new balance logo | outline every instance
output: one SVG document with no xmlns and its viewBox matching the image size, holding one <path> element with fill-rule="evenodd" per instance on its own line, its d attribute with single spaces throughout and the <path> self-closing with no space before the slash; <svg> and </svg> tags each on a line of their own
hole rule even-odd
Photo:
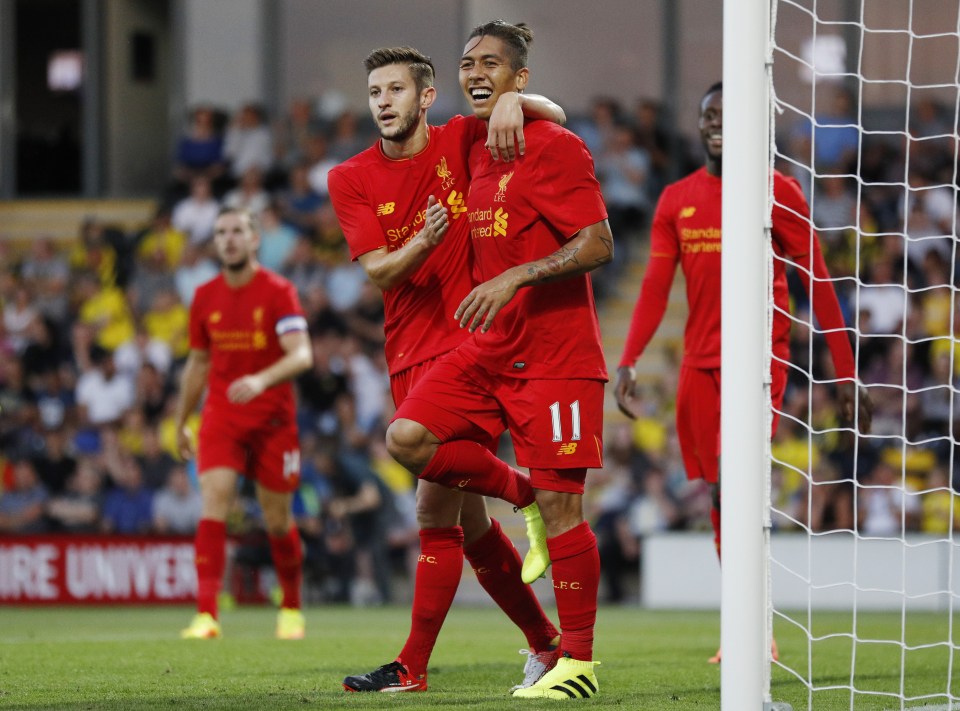
<svg viewBox="0 0 960 711">
<path fill-rule="evenodd" d="M 588 698 L 594 695 L 597 691 L 596 687 L 586 676 L 581 674 L 574 679 L 569 679 L 559 684 L 553 685 L 552 689 L 565 693 L 570 698 Z"/>
<path fill-rule="evenodd" d="M 386 202 L 378 205 L 376 212 L 377 216 L 384 216 L 392 214 L 395 210 L 395 202 Z"/>
<path fill-rule="evenodd" d="M 578 446 L 578 442 L 562 443 L 556 455 L 570 455 L 576 452 Z"/>
<path fill-rule="evenodd" d="M 679 214 L 680 218 L 684 219 L 692 217 L 696 211 L 696 206 L 689 206 L 682 208 Z"/>
</svg>

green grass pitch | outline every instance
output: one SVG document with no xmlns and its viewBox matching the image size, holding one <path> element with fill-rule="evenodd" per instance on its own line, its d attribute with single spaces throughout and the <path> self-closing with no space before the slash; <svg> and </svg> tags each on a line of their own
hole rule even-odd
<svg viewBox="0 0 960 711">
<path fill-rule="evenodd" d="M 240 607 L 222 615 L 225 638 L 214 641 L 179 641 L 177 633 L 193 612 L 185 607 L 114 607 L 82 608 L 0 607 L 0 709 L 98 710 L 103 709 L 296 709 L 469 708 L 473 709 L 550 708 L 561 702 L 513 700 L 507 690 L 521 679 L 523 638 L 495 609 L 454 607 L 433 655 L 427 694 L 346 694 L 339 682 L 347 674 L 364 672 L 393 658 L 407 634 L 409 610 L 400 606 L 366 609 L 332 606 L 307 608 L 308 639 L 283 643 L 272 638 L 275 615 L 268 607 Z M 719 615 L 715 612 L 664 612 L 609 606 L 599 611 L 596 652 L 601 692 L 595 699 L 572 703 L 595 709 L 703 710 L 720 708 L 720 670 L 706 661 L 719 640 Z M 950 663 L 954 663 L 953 679 L 960 677 L 960 666 L 943 646 L 906 652 L 902 663 L 907 673 L 901 682 L 901 650 L 883 644 L 858 644 L 854 663 L 849 640 L 839 638 L 815 643 L 810 669 L 820 685 L 848 684 L 852 662 L 861 685 L 896 692 L 902 684 L 909 695 L 945 693 Z M 925 613 L 908 618 L 908 644 L 917 646 L 947 638 L 947 616 Z M 808 669 L 808 643 L 802 632 L 779 622 L 776 630 L 782 658 L 795 668 Z M 808 708 L 808 690 L 791 675 L 774 668 L 773 699 L 792 703 L 795 710 Z M 857 625 L 861 637 L 899 638 L 900 614 L 860 615 Z M 812 696 L 816 711 L 851 708 L 850 691 L 823 691 Z M 849 615 L 819 615 L 813 632 L 819 635 L 852 628 Z M 857 694 L 852 709 L 899 709 L 901 704 L 889 698 Z M 946 708 L 946 698 L 907 703 L 907 707 Z"/>
</svg>

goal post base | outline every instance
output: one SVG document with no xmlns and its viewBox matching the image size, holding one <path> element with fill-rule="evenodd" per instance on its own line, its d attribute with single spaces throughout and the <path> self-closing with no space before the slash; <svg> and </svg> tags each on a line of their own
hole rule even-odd
<svg viewBox="0 0 960 711">
<path fill-rule="evenodd" d="M 766 702 L 763 706 L 763 711 L 793 711 L 792 707 L 789 703 L 783 702 Z"/>
</svg>

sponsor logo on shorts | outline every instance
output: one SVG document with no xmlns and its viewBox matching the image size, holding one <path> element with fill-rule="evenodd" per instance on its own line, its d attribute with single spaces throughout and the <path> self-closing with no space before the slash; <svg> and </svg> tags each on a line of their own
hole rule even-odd
<svg viewBox="0 0 960 711">
<path fill-rule="evenodd" d="M 435 556 L 422 554 L 418 558 L 418 563 L 425 563 L 435 565 L 437 564 L 437 560 Z"/>
<path fill-rule="evenodd" d="M 475 574 L 478 576 L 490 573 L 491 569 L 482 565 L 481 567 L 475 568 Z"/>
<path fill-rule="evenodd" d="M 577 442 L 562 443 L 558 449 L 557 456 L 566 455 L 570 455 L 574 454 L 577 450 L 578 444 Z"/>
<path fill-rule="evenodd" d="M 582 589 L 582 584 L 578 581 L 570 581 L 554 580 L 553 585 L 554 589 L 561 590 L 578 590 Z"/>
<path fill-rule="evenodd" d="M 526 367 L 526 363 L 523 361 L 516 361 L 518 362 L 514 362 L 512 367 L 515 369 L 522 369 Z"/>
<path fill-rule="evenodd" d="M 457 484 L 457 487 L 462 489 L 463 488 L 467 486 L 467 485 L 470 481 L 470 478 L 459 481 Z"/>
</svg>

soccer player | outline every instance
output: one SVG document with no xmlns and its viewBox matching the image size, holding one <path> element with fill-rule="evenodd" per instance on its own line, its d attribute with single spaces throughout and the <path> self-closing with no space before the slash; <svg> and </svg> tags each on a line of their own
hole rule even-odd
<svg viewBox="0 0 960 711">
<path fill-rule="evenodd" d="M 301 639 L 306 628 L 301 610 L 302 552 L 300 538 L 291 513 L 292 497 L 299 485 L 300 457 L 292 378 L 312 366 L 312 352 L 307 333 L 307 324 L 293 286 L 283 278 L 261 267 L 256 259 L 260 236 L 248 211 L 224 207 L 216 219 L 213 242 L 222 267 L 220 275 L 197 288 L 190 312 L 190 351 L 182 376 L 176 412 L 179 451 L 184 459 L 194 456 L 191 435 L 185 424 L 207 388 L 199 433 L 198 466 L 203 508 L 195 539 L 198 588 L 197 613 L 181 636 L 187 639 L 220 638 L 221 628 L 217 618 L 217 600 L 225 565 L 225 519 L 234 499 L 239 475 L 254 478 L 276 572 L 283 595 L 276 631 L 279 639 Z"/>
<path fill-rule="evenodd" d="M 706 480 L 712 487 L 714 504 L 711 515 L 718 555 L 720 551 L 719 447 L 720 439 L 721 270 L 722 83 L 709 87 L 700 104 L 699 130 L 706 157 L 705 166 L 664 189 L 656 209 L 652 227 L 650 256 L 617 374 L 615 393 L 619 408 L 632 419 L 636 379 L 634 365 L 650 341 L 664 315 L 676 266 L 679 262 L 685 276 L 689 313 L 685 329 L 684 352 L 677 393 L 676 426 L 688 478 Z M 812 308 L 828 343 L 838 380 L 837 391 L 843 418 L 853 422 L 856 395 L 854 358 L 836 295 L 831 285 L 817 237 L 811 236 L 808 205 L 797 182 L 774 170 L 773 248 L 778 255 L 790 257 L 799 267 L 797 271 L 808 291 L 813 273 Z M 779 410 L 783 401 L 789 356 L 788 294 L 784 262 L 774 259 L 773 359 L 771 365 L 771 399 L 775 410 Z M 860 426 L 869 432 L 871 405 L 865 391 L 861 390 Z M 722 661 L 719 650 L 710 663 Z M 778 419 L 774 412 L 774 430 Z"/>
<path fill-rule="evenodd" d="M 473 286 L 465 201 L 468 184 L 467 156 L 472 143 L 486 140 L 494 151 L 513 156 L 515 136 L 522 140 L 523 110 L 563 121 L 563 111 L 544 98 L 514 93 L 500 98 L 498 116 L 505 116 L 501 129 L 487 133 L 487 125 L 473 117 L 456 116 L 443 126 L 430 126 L 426 115 L 435 98 L 434 69 L 430 58 L 410 47 L 376 49 L 366 58 L 370 110 L 382 137 L 375 145 L 333 169 L 329 177 L 330 196 L 353 255 L 384 293 L 386 346 L 394 401 L 399 406 L 414 383 L 442 356 L 467 337 L 451 315 Z M 488 516 L 482 496 L 420 480 L 417 491 L 421 549 L 416 572 L 411 632 L 397 659 L 369 673 L 343 679 L 347 691 L 426 691 L 428 661 L 459 584 L 465 555 L 484 588 L 523 632 L 531 648 L 525 667 L 525 685 L 533 684 L 556 662 L 556 629 L 547 619 L 531 588 L 521 581 L 521 560 L 499 524 Z"/>
<path fill-rule="evenodd" d="M 529 470 L 543 520 L 561 631 L 560 656 L 555 667 L 533 685 L 513 691 L 520 698 L 587 698 L 597 693 L 593 644 L 600 562 L 595 537 L 582 516 L 582 495 L 587 468 L 602 466 L 603 392 L 606 372 L 589 272 L 613 259 L 613 242 L 591 156 L 580 138 L 552 122 L 532 121 L 524 126 L 526 153 L 511 163 L 495 161 L 480 141 L 471 148 L 467 214 L 479 284 L 462 300 L 454 316 L 472 335 L 431 369 L 405 398 L 387 432 L 388 447 L 395 458 L 422 478 L 457 485 L 441 475 L 455 457 L 462 459 L 480 443 L 510 428 L 518 462 Z M 460 85 L 477 118 L 489 122 L 497 99 L 510 92 L 522 92 L 528 80 L 527 54 L 532 34 L 526 26 L 493 21 L 472 30 L 460 62 Z M 504 472 L 458 469 L 463 478 L 487 480 L 489 486 L 511 487 L 509 480 L 497 482 Z"/>
</svg>

